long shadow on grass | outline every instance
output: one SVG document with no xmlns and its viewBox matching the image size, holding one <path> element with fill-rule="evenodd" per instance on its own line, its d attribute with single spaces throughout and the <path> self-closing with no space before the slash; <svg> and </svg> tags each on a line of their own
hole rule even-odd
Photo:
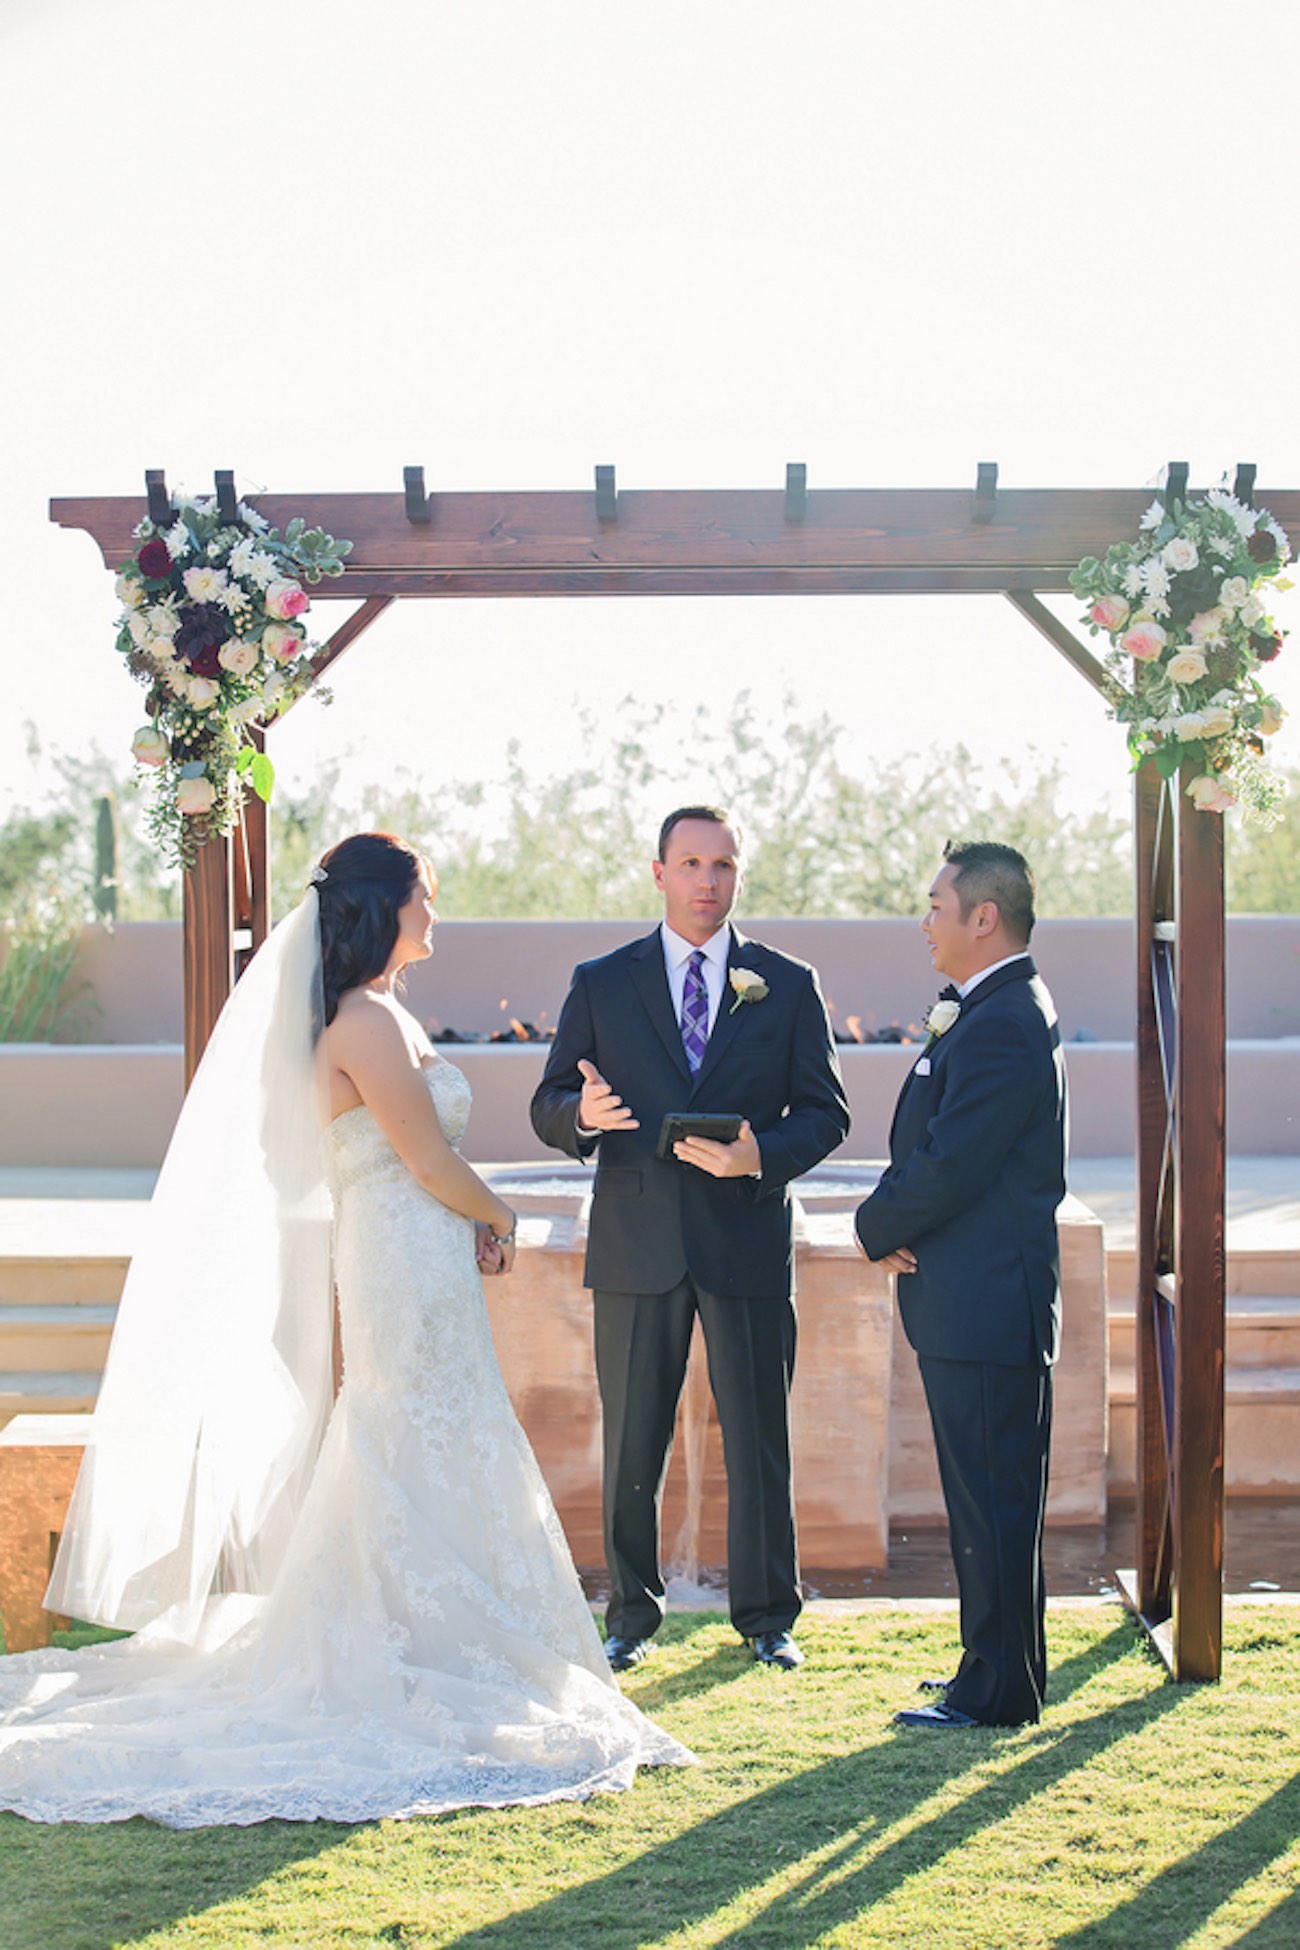
<svg viewBox="0 0 1300 1950">
<path fill-rule="evenodd" d="M 5 1892 L 0 1938 L 4 1950 L 107 1950 L 242 1895 L 285 1868 L 329 1850 L 359 1830 L 333 1824 L 268 1822 L 249 1827 L 170 1831 L 140 1819 L 111 1824 L 35 1824 L 9 1814 L 0 1815 L 0 1886 Z M 58 1911 L 58 1938 L 50 1936 L 50 1918 Z"/>
<path fill-rule="evenodd" d="M 717 1941 L 717 1950 L 752 1943 L 801 1950 L 879 1901 L 911 1876 L 1178 1706 L 1180 1693 L 1169 1686 L 1109 1709 L 1054 1735 L 1049 1725 L 1031 1734 L 990 1729 L 946 1735 L 901 1731 L 886 1741 L 813 1767 L 744 1800 L 601 1878 L 456 1939 L 453 1950 L 541 1950 L 541 1946 L 601 1944 L 608 1950 L 629 1950 L 711 1916 L 768 1876 L 814 1853 L 819 1858 L 752 1921 Z M 871 1837 L 894 1829 L 946 1783 L 980 1767 L 1010 1739 L 1024 1743 L 1018 1766 L 977 1786 L 960 1804 L 901 1833 L 864 1864 L 851 1866 Z M 1133 1629 L 1122 1627 L 1060 1669 L 1053 1695 L 1059 1698 L 1062 1675 L 1068 1691 L 1112 1656 L 1133 1650 Z"/>
<path fill-rule="evenodd" d="M 1113 1950 L 1114 1945 L 1157 1940 L 1158 1926 L 1176 1924 L 1179 1942 L 1184 1940 L 1243 1884 L 1263 1872 L 1293 1845 L 1300 1831 L 1300 1781 L 1292 1779 L 1239 1821 L 1167 1867 L 1135 1896 L 1099 1919 L 1056 1941 L 1064 1950 Z M 1237 1942 L 1292 1950 L 1300 1940 L 1300 1892 L 1294 1894 Z"/>
</svg>

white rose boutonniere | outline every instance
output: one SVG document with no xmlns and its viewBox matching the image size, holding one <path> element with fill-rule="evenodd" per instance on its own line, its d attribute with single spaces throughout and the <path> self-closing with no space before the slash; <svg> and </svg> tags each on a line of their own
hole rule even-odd
<svg viewBox="0 0 1300 1950">
<path fill-rule="evenodd" d="M 926 1048 L 928 1049 L 955 1024 L 960 1014 L 961 1002 L 950 999 L 941 999 L 932 1006 L 925 1019 L 924 1026 L 928 1038 Z"/>
<path fill-rule="evenodd" d="M 759 1003 L 769 995 L 769 985 L 754 971 L 740 967 L 729 969 L 729 983 L 735 993 L 729 1013 L 733 1013 L 743 1003 Z"/>
</svg>

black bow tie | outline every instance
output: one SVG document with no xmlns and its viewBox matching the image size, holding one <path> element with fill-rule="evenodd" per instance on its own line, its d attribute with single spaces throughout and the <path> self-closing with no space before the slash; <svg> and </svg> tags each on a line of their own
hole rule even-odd
<svg viewBox="0 0 1300 1950">
<path fill-rule="evenodd" d="M 959 989 L 954 984 L 948 984 L 941 990 L 938 1000 L 943 1001 L 950 1001 L 960 1003 L 962 999 Z"/>
</svg>

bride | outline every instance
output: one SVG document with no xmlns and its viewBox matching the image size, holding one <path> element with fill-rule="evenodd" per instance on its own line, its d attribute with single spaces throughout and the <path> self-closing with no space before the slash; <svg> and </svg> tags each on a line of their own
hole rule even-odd
<svg viewBox="0 0 1300 1950">
<path fill-rule="evenodd" d="M 0 1659 L 0 1806 L 39 1821 L 109 1822 L 140 1814 L 177 1828 L 278 1819 L 350 1822 L 571 1798 L 630 1785 L 638 1764 L 688 1764 L 693 1757 L 621 1696 L 609 1671 L 543 1480 L 509 1403 L 490 1339 L 479 1272 L 508 1273 L 516 1253 L 514 1214 L 457 1153 L 471 1103 L 465 1076 L 436 1053 L 394 992 L 402 967 L 431 953 L 436 883 L 423 857 L 387 834 L 347 838 L 325 855 L 303 902 L 258 952 L 223 1013 L 183 1108 L 129 1280 L 47 1605 L 135 1635 L 74 1653 L 43 1651 Z M 333 1288 L 336 1292 L 344 1379 L 332 1402 Z"/>
</svg>

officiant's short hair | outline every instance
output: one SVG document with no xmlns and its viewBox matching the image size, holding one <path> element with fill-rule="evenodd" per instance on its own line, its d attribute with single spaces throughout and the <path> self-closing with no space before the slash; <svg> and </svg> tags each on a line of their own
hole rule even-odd
<svg viewBox="0 0 1300 1950">
<path fill-rule="evenodd" d="M 1028 945 L 1035 923 L 1035 883 L 1033 873 L 1023 855 L 1010 845 L 990 841 L 954 842 L 949 839 L 944 848 L 944 861 L 956 869 L 953 882 L 963 921 L 975 905 L 988 901 L 996 905 L 1005 930 L 1014 941 Z"/>
<path fill-rule="evenodd" d="M 728 828 L 734 837 L 738 856 L 743 850 L 743 833 L 738 823 L 728 809 L 714 805 L 695 805 L 676 809 L 668 815 L 661 825 L 658 841 L 658 860 L 665 862 L 668 841 L 675 826 L 686 820 L 700 820 L 715 823 Z"/>
</svg>

